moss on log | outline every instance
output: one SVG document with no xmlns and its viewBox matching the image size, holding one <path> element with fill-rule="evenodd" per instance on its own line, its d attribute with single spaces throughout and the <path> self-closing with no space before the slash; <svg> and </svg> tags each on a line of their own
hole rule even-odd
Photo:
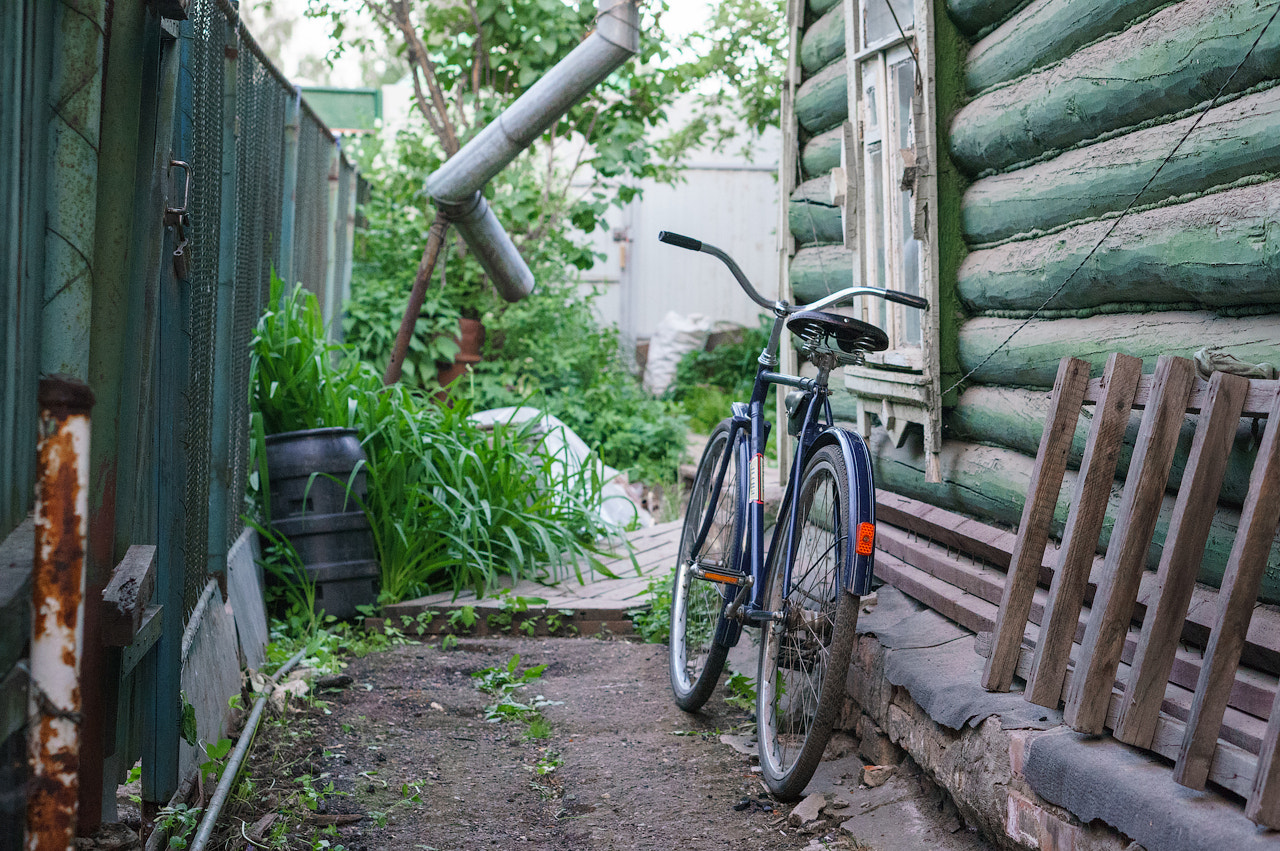
<svg viewBox="0 0 1280 851">
<path fill-rule="evenodd" d="M 840 125 L 848 117 L 848 96 L 846 84 L 846 69 L 844 60 L 840 59 L 827 66 L 805 81 L 797 91 L 795 98 L 795 114 L 800 125 L 810 133 L 818 134 Z"/>
<path fill-rule="evenodd" d="M 845 54 L 844 8 L 842 3 L 838 3 L 805 31 L 801 45 L 801 65 L 805 72 L 814 73 Z"/>
<path fill-rule="evenodd" d="M 1168 0 L 1042 0 L 1027 5 L 976 44 L 967 56 L 964 79 L 969 90 L 975 92 L 1012 79 L 1036 68 L 1046 66 L 1069 55 L 1078 49 L 1110 33 L 1118 32 L 1135 19 L 1165 4 Z"/>
<path fill-rule="evenodd" d="M 796 253 L 791 262 L 789 273 L 794 303 L 806 304 L 831 293 L 855 285 L 855 253 L 838 245 L 817 245 L 803 248 Z"/>
<path fill-rule="evenodd" d="M 943 483 L 928 484 L 924 474 L 925 459 L 919 435 L 911 435 L 900 450 L 883 430 L 875 429 L 868 440 L 877 486 L 948 509 L 966 513 L 986 521 L 1018 526 L 1035 458 L 1010 450 L 954 440 L 944 442 L 941 458 Z M 1216 509 L 1198 580 L 1218 588 L 1238 528 L 1240 512 L 1221 505 Z M 1280 548 L 1273 547 L 1262 583 L 1260 600 L 1271 603 L 1280 602 Z M 1152 568 L 1158 563 L 1167 533 L 1174 497 L 1166 496 L 1148 558 L 1148 566 Z M 1067 472 L 1054 516 L 1053 534 L 1060 537 L 1074 489 L 1076 473 Z M 1111 535 L 1123 485 L 1118 481 L 1112 491 L 1100 543 L 1105 546 Z"/>
<path fill-rule="evenodd" d="M 814 136 L 804 145 L 801 156 L 801 164 L 806 177 L 815 178 L 827 175 L 833 169 L 840 166 L 843 141 L 842 125 Z"/>
<path fill-rule="evenodd" d="M 958 337 L 958 357 L 965 372 L 978 367 L 972 379 L 976 383 L 1051 388 L 1060 358 L 1070 355 L 1090 362 L 1098 376 L 1110 352 L 1120 352 L 1145 359 L 1144 370 L 1153 371 L 1157 355 L 1166 354 L 1191 358 L 1201 347 L 1214 345 L 1246 362 L 1280 365 L 1280 313 L 1226 318 L 1208 311 L 1169 311 L 1144 314 L 1111 314 L 1079 319 L 1033 319 L 1019 330 L 1025 320 L 985 317 L 971 319 L 960 326 Z M 988 360 L 981 363 L 1013 333 L 1013 338 Z"/>
<path fill-rule="evenodd" d="M 1212 99 L 1225 86 L 1228 93 L 1240 92 L 1273 77 L 1280 62 L 1280 27 L 1268 28 L 1252 53 L 1248 54 L 1279 1 L 1223 4 L 1218 0 L 1187 0 L 1172 5 L 1125 32 L 1082 49 L 1057 64 L 980 97 L 961 109 L 951 126 L 950 149 L 958 164 L 972 173 L 1005 168 L 1055 150 L 1071 147 L 1101 135 L 1191 108 Z M 1250 57 L 1233 76 L 1234 68 L 1247 53 Z"/>
<path fill-rule="evenodd" d="M 1144 191 L 1140 204 L 1149 204 L 1231 183 L 1254 174 L 1280 172 L 1280 135 L 1274 131 L 1280 124 L 1280 85 L 1212 109 L 1168 163 L 1156 174 L 1158 166 L 1197 120 L 1195 116 L 1128 134 L 1066 153 L 1050 161 L 975 182 L 964 194 L 961 210 L 965 238 L 971 243 L 983 243 L 1050 228 L 1124 209 L 1155 173 L 1155 179 Z"/>
<path fill-rule="evenodd" d="M 1056 292 L 1050 307 L 1057 310 L 1075 310 L 1118 302 L 1142 302 L 1223 307 L 1280 303 L 1280 180 L 1202 196 L 1192 201 L 1128 215 L 1119 222 L 1101 220 L 1034 239 L 1012 242 L 968 254 L 957 272 L 957 290 L 970 311 L 1034 311 Z M 1110 232 L 1100 248 L 1093 249 Z"/>
<path fill-rule="evenodd" d="M 818 177 L 803 183 L 792 193 L 788 209 L 788 221 L 790 231 L 800 244 L 823 243 L 843 243 L 843 221 L 841 210 L 832 204 L 830 196 L 830 177 Z"/>
<path fill-rule="evenodd" d="M 947 0 L 946 7 L 949 15 L 959 28 L 967 34 L 971 35 L 998 24 L 1022 5 L 1026 0 Z"/>
<path fill-rule="evenodd" d="M 1036 454 L 1044 427 L 1050 396 L 1049 391 L 1004 387 L 975 386 L 962 393 L 955 408 L 948 412 L 945 423 L 952 434 L 963 440 L 1000 446 L 1031 456 Z M 1249 420 L 1242 420 L 1226 468 L 1220 502 L 1238 508 L 1243 504 L 1257 451 Z M 1175 491 L 1182 479 L 1198 419 L 1197 415 L 1187 415 L 1181 430 L 1168 486 Z M 1123 479 L 1127 474 L 1143 413 L 1136 411 L 1131 415 L 1119 457 L 1117 477 Z M 1079 420 L 1068 459 L 1070 468 L 1079 469 L 1094 408 L 1086 405 Z"/>
</svg>

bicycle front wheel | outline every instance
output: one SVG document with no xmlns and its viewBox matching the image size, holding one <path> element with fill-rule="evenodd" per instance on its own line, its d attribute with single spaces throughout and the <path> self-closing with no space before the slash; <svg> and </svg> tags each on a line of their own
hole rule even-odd
<svg viewBox="0 0 1280 851">
<path fill-rule="evenodd" d="M 771 552 L 765 598 L 767 609 L 780 614 L 763 628 L 757 682 L 758 751 L 762 774 L 769 791 L 781 801 L 798 800 L 821 759 L 842 701 L 846 673 L 855 637 L 859 598 L 847 591 L 841 571 L 848 548 L 854 543 L 848 529 L 851 502 L 846 465 L 838 446 L 821 448 L 806 465 L 798 492 L 794 524 L 783 528 Z M 784 523 L 790 506 L 784 506 L 778 522 Z M 791 565 L 784 564 L 788 550 L 795 552 Z M 784 589 L 786 575 L 790 575 L 789 589 Z"/>
<path fill-rule="evenodd" d="M 725 571 L 734 570 L 740 564 L 743 520 L 738 457 L 744 438 L 741 430 L 730 448 L 730 420 L 724 420 L 713 431 L 698 467 L 685 516 L 672 594 L 669 648 L 669 668 L 671 685 L 676 704 L 686 711 L 697 711 L 711 695 L 725 664 L 728 647 L 715 641 L 717 626 L 726 604 L 731 598 L 730 587 L 694 576 L 694 568 Z M 727 453 L 729 462 L 718 496 L 713 503 L 716 475 Z M 695 540 L 709 514 L 710 526 L 701 546 L 694 549 Z"/>
</svg>

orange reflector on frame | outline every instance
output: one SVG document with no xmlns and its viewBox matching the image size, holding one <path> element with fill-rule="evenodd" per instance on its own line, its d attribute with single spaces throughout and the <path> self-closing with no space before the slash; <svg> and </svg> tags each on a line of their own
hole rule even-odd
<svg viewBox="0 0 1280 851">
<path fill-rule="evenodd" d="M 873 553 L 875 544 L 875 527 L 874 523 L 864 522 L 859 524 L 857 531 L 856 544 L 856 554 L 863 556 L 868 556 Z"/>
</svg>

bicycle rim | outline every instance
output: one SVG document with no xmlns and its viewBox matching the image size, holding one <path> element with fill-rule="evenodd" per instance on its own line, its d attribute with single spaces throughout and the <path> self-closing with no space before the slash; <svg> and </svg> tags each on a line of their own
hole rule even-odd
<svg viewBox="0 0 1280 851">
<path fill-rule="evenodd" d="M 723 423 L 714 433 L 699 465 L 685 518 L 672 595 L 670 643 L 670 672 L 672 688 L 677 704 L 690 712 L 699 708 L 710 695 L 723 667 L 728 648 L 714 642 L 715 632 L 726 600 L 725 585 L 696 578 L 692 574 L 693 565 L 724 570 L 731 568 L 741 545 L 738 472 L 736 463 L 730 463 L 716 506 L 709 506 L 716 468 L 728 447 L 728 427 Z M 693 541 L 709 508 L 713 511 L 713 520 L 702 547 L 695 553 L 691 552 Z"/>
<path fill-rule="evenodd" d="M 782 595 L 784 570 L 778 564 L 770 571 L 766 596 L 766 607 L 785 616 L 764 628 L 757 680 L 757 711 L 760 760 L 766 785 L 781 801 L 799 798 L 822 756 L 839 706 L 855 634 L 858 599 L 846 591 L 840 569 L 848 539 L 846 526 L 849 501 L 843 460 L 838 451 L 820 451 L 806 468 L 797 503 L 796 525 L 779 539 L 771 556 L 782 559 L 787 550 L 787 535 L 796 535 L 795 557 L 791 567 L 791 589 L 785 600 Z"/>
</svg>

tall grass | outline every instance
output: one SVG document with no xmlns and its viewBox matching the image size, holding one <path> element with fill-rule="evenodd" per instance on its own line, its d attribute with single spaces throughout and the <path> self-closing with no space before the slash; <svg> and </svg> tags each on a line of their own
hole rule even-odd
<svg viewBox="0 0 1280 851">
<path fill-rule="evenodd" d="M 581 575 L 583 564 L 603 572 L 599 539 L 617 532 L 599 517 L 601 484 L 594 463 L 577 468 L 556 457 L 530 426 L 500 424 L 489 431 L 470 422 L 465 402 L 448 408 L 400 384 L 384 387 L 375 368 L 326 340 L 316 298 L 299 286 L 288 291 L 273 275 L 270 308 L 259 321 L 252 354 L 251 403 L 265 433 L 330 426 L 355 428 L 367 456 L 367 498 L 363 507 L 369 519 L 382 570 L 382 604 L 440 590 L 491 592 L 503 576 L 549 580 Z"/>
</svg>

